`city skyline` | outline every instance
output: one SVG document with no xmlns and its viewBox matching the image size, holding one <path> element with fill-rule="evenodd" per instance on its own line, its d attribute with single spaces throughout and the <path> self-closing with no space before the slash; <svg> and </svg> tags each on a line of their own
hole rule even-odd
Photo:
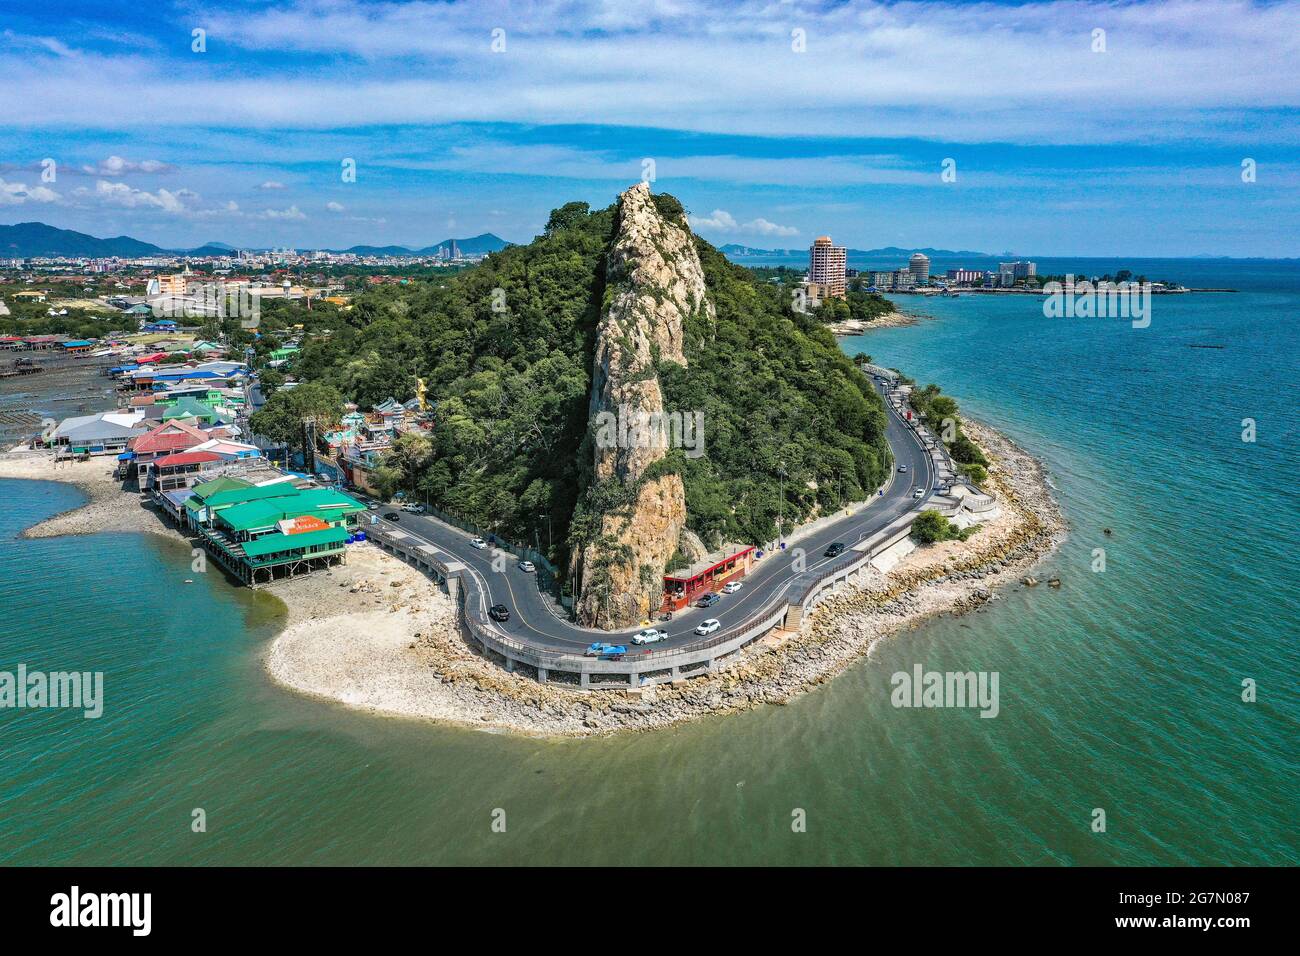
<svg viewBox="0 0 1300 956">
<path fill-rule="evenodd" d="M 99 236 L 126 234 L 168 247 L 194 247 L 213 240 L 237 245 L 345 248 L 355 244 L 423 246 L 446 238 L 490 232 L 523 243 L 542 230 L 549 210 L 574 199 L 604 207 L 629 183 L 645 178 L 683 201 L 695 230 L 712 242 L 799 249 L 826 232 L 850 248 L 935 246 L 1052 256 L 1295 256 L 1300 228 L 1295 110 L 1300 83 L 1286 67 L 1300 22 L 1297 8 L 1240 2 L 1174 3 L 1155 9 L 1127 3 L 743 5 L 733 10 L 698 0 L 668 4 L 550 3 L 531 7 L 300 1 L 272 8 L 240 3 L 199 14 L 182 2 L 147 11 L 70 2 L 57 24 L 12 10 L 0 16 L 0 58 L 11 94 L 0 154 L 0 222 L 38 221 Z M 1210 67 L 1244 45 L 1254 51 L 1231 79 Z"/>
</svg>

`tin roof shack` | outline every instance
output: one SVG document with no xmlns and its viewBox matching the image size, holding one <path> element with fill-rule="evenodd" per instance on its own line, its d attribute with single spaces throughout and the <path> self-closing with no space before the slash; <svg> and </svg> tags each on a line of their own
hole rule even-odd
<svg viewBox="0 0 1300 956">
<path fill-rule="evenodd" d="M 715 591 L 726 583 L 744 576 L 752 567 L 755 547 L 733 543 L 726 545 L 719 551 L 685 568 L 664 575 L 664 595 L 661 610 L 667 612 L 679 610 L 708 592 Z"/>
<path fill-rule="evenodd" d="M 63 420 L 49 437 L 48 442 L 53 448 L 56 460 L 85 455 L 97 456 L 121 453 L 126 450 L 130 441 L 140 434 L 136 427 L 144 417 L 138 410 L 122 412 L 105 412 L 92 415 L 71 417 Z"/>
<path fill-rule="evenodd" d="M 367 506 L 349 496 L 329 488 L 304 488 L 291 479 L 264 485 L 229 482 L 196 486 L 185 505 L 193 526 L 200 532 L 205 548 L 222 566 L 249 587 L 257 587 L 279 578 L 312 572 L 345 559 L 345 544 L 354 539 L 354 530 Z"/>
</svg>

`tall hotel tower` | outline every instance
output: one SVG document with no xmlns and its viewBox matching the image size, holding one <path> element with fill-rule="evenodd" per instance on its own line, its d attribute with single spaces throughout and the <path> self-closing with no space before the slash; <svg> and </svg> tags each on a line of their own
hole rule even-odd
<svg viewBox="0 0 1300 956">
<path fill-rule="evenodd" d="M 829 236 L 822 236 L 817 238 L 810 248 L 810 259 L 808 280 L 810 285 L 817 287 L 813 292 L 815 297 L 844 297 L 846 293 L 846 247 L 834 246 Z"/>
</svg>

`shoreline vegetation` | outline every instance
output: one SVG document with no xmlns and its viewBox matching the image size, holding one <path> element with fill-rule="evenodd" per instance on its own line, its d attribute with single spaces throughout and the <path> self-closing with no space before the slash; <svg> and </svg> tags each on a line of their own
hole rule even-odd
<svg viewBox="0 0 1300 956">
<path fill-rule="evenodd" d="M 942 614 L 975 611 L 996 599 L 1000 586 L 1033 586 L 1029 570 L 1060 546 L 1066 526 L 1039 461 L 992 428 L 965 418 L 964 430 L 990 461 L 988 484 L 1001 501 L 1000 513 L 967 540 L 949 540 L 913 550 L 909 547 L 874 564 L 864 583 L 837 592 L 808 615 L 799 631 L 776 631 L 750 646 L 733 665 L 712 675 L 637 690 L 585 692 L 541 684 L 498 667 L 461 636 L 452 602 L 427 576 L 371 544 L 349 548 L 347 564 L 316 575 L 283 582 L 268 590 L 287 607 L 285 626 L 264 650 L 265 671 L 284 688 L 372 713 L 538 737 L 579 737 L 656 729 L 704 717 L 741 711 L 764 703 L 780 705 L 830 679 L 870 653 L 877 642 Z M 106 532 L 142 532 L 189 540 L 112 479 L 108 461 L 75 462 L 55 468 L 46 454 L 0 454 L 0 478 L 66 481 L 79 486 L 90 498 L 83 506 L 39 522 L 21 533 L 27 538 Z"/>
</svg>

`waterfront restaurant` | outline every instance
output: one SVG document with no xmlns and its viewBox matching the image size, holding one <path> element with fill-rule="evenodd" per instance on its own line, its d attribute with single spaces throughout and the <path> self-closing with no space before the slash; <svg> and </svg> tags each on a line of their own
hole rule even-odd
<svg viewBox="0 0 1300 956">
<path fill-rule="evenodd" d="M 685 568 L 664 575 L 664 590 L 662 611 L 675 611 L 687 606 L 706 593 L 717 590 L 729 581 L 741 578 L 752 568 L 755 547 L 733 543 L 726 545 L 719 551 Z"/>
</svg>

